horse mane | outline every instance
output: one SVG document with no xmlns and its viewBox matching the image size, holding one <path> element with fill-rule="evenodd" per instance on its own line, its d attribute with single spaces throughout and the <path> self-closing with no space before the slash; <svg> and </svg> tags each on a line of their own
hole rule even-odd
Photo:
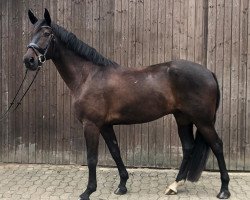
<svg viewBox="0 0 250 200">
<path fill-rule="evenodd" d="M 71 50 L 80 56 L 85 58 L 87 60 L 92 62 L 97 65 L 102 66 L 107 66 L 112 65 L 116 66 L 117 64 L 107 58 L 106 58 L 96 51 L 97 50 L 93 48 L 88 45 L 76 37 L 76 35 L 71 32 L 68 31 L 64 28 L 54 23 L 52 23 L 51 26 L 53 31 L 58 38 L 65 44 L 67 48 Z"/>
</svg>

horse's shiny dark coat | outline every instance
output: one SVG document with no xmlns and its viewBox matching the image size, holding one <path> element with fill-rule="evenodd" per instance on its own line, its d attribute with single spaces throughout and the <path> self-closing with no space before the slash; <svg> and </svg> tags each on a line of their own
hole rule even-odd
<svg viewBox="0 0 250 200">
<path fill-rule="evenodd" d="M 46 58 L 52 60 L 63 79 L 71 91 L 76 115 L 79 120 L 84 126 L 84 131 L 87 147 L 87 156 L 89 171 L 89 179 L 87 188 L 80 198 L 87 199 L 95 191 L 97 186 L 96 179 L 96 168 L 98 157 L 98 145 L 100 132 L 103 137 L 117 165 L 120 176 L 120 183 L 115 193 L 118 194 L 123 194 L 127 192 L 126 183 L 128 178 L 128 174 L 121 158 L 119 149 L 113 128 L 114 124 L 130 124 L 148 122 L 159 118 L 168 114 L 173 114 L 176 119 L 178 127 L 178 133 L 182 142 L 183 152 L 183 160 L 176 181 L 185 180 L 197 181 L 206 163 L 210 146 L 217 159 L 220 169 L 222 185 L 220 193 L 218 195 L 219 198 L 229 198 L 230 194 L 228 188 L 229 178 L 225 164 L 223 153 L 223 145 L 215 130 L 214 125 L 220 96 L 218 84 L 215 75 L 204 67 L 198 64 L 184 60 L 172 61 L 147 67 L 143 69 L 130 68 L 122 67 L 99 54 L 96 50 L 90 47 L 81 41 L 73 34 L 67 31 L 58 25 L 51 23 L 50 15 L 45 9 L 44 20 L 38 20 L 30 10 L 29 17 L 34 26 L 32 42 L 37 44 L 41 47 L 45 47 L 49 41 L 49 37 L 53 34 L 54 39 L 52 40 Z M 37 69 L 37 56 L 34 49 L 29 48 L 24 56 L 24 60 L 26 67 L 33 70 Z M 197 127 L 196 139 L 193 135 L 193 124 Z M 42 28 L 42 26 L 50 26 L 51 28 Z"/>
</svg>

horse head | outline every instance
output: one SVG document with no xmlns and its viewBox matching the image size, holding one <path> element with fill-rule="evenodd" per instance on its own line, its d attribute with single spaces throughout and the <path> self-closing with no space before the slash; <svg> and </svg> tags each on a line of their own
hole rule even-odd
<svg viewBox="0 0 250 200">
<path fill-rule="evenodd" d="M 30 20 L 33 25 L 32 35 L 32 39 L 28 46 L 27 47 L 27 51 L 23 59 L 24 62 L 26 67 L 30 70 L 36 70 L 47 60 L 51 59 L 51 58 L 53 54 L 53 48 L 55 39 L 51 26 L 51 20 L 50 15 L 47 9 L 45 9 L 44 15 L 44 19 L 37 19 L 37 18 L 31 10 L 28 11 L 28 15 Z"/>
</svg>

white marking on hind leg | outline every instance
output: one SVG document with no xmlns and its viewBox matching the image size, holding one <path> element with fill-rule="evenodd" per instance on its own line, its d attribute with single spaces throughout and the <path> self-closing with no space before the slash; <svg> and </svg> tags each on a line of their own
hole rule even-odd
<svg viewBox="0 0 250 200">
<path fill-rule="evenodd" d="M 180 186 L 184 185 L 185 181 L 183 180 L 179 181 L 178 182 L 176 181 L 167 187 L 166 191 L 165 192 L 166 195 L 172 195 L 177 194 L 177 187 Z"/>
</svg>

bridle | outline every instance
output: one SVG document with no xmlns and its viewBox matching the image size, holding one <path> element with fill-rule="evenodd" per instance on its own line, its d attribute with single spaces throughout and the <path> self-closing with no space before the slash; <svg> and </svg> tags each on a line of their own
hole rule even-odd
<svg viewBox="0 0 250 200">
<path fill-rule="evenodd" d="M 46 60 L 46 55 L 51 44 L 55 37 L 51 32 L 50 37 L 50 38 L 45 48 L 43 48 L 36 44 L 31 42 L 27 47 L 28 49 L 31 48 L 35 53 L 38 58 L 38 67 L 36 72 L 33 78 L 28 87 L 25 91 L 22 96 L 19 100 L 14 108 L 14 109 L 11 110 L 18 95 L 20 91 L 27 76 L 28 69 L 26 69 L 25 75 L 18 89 L 16 94 L 13 99 L 8 108 L 0 117 L 0 121 L 1 121 L 7 117 L 10 112 L 14 112 L 21 104 L 22 100 L 29 90 L 31 86 L 35 80 L 41 67 Z M 41 26 L 41 28 L 47 28 L 51 29 L 51 27 L 49 26 Z"/>
<path fill-rule="evenodd" d="M 55 37 L 54 36 L 52 32 L 50 35 L 50 38 L 45 48 L 40 47 L 39 45 L 32 42 L 27 46 L 28 50 L 30 47 L 34 52 L 38 58 L 38 66 L 42 66 L 43 62 L 44 64 L 46 60 L 46 55 L 51 44 L 52 40 L 54 40 Z M 41 28 L 46 28 L 53 29 L 50 26 L 41 26 Z"/>
</svg>

